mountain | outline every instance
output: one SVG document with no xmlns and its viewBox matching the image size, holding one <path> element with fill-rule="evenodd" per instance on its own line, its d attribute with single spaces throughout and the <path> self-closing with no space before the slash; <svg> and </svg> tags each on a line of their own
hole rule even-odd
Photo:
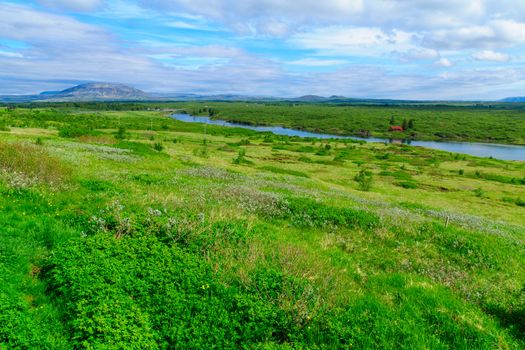
<svg viewBox="0 0 525 350">
<path fill-rule="evenodd" d="M 353 98 L 337 95 L 333 95 L 328 97 L 315 95 L 306 95 L 298 97 L 291 97 L 285 98 L 265 96 L 256 96 L 228 94 L 205 95 L 190 93 L 165 93 L 156 92 L 148 93 L 127 85 L 117 83 L 95 82 L 78 85 L 61 91 L 46 91 L 39 94 L 29 95 L 0 95 L 0 102 L 9 103 L 40 102 L 76 102 L 105 101 L 198 101 L 251 101 L 272 102 L 279 101 L 293 103 L 315 103 L 338 104 L 380 104 L 389 105 L 396 104 L 445 103 L 448 101 L 427 101 L 362 98 Z M 525 97 L 512 97 L 501 100 L 500 102 L 525 102 Z"/>
<path fill-rule="evenodd" d="M 122 84 L 106 83 L 86 83 L 58 92 L 44 92 L 40 94 L 44 100 L 55 101 L 73 101 L 122 100 L 145 100 L 151 97 L 141 90 Z"/>
<path fill-rule="evenodd" d="M 304 102 L 316 102 L 323 101 L 327 100 L 327 98 L 322 96 L 312 95 L 306 95 L 304 96 L 303 96 L 291 99 L 292 100 Z"/>
<path fill-rule="evenodd" d="M 525 102 L 525 97 L 509 97 L 501 100 L 501 102 Z"/>
<path fill-rule="evenodd" d="M 0 102 L 18 102 L 16 103 L 27 102 L 41 101 L 52 102 L 81 101 L 125 101 L 148 100 L 155 100 L 157 99 L 140 90 L 123 84 L 98 82 L 94 83 L 88 83 L 79 85 L 60 91 L 49 91 L 43 92 L 37 95 L 8 95 L 0 96 Z"/>
</svg>

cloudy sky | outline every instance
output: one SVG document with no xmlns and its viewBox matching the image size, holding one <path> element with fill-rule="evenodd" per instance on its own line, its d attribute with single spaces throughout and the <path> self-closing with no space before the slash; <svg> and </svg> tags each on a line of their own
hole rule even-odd
<svg viewBox="0 0 525 350">
<path fill-rule="evenodd" d="M 309 94 L 380 98 L 431 99 L 489 99 L 525 95 L 525 1 L 518 0 L 179 0 L 0 0 L 0 94 L 36 93 L 45 90 L 59 90 L 82 82 L 103 81 L 126 83 L 147 91 L 166 92 L 188 92 L 205 94 L 228 93 L 270 96 L 296 96 Z"/>
</svg>

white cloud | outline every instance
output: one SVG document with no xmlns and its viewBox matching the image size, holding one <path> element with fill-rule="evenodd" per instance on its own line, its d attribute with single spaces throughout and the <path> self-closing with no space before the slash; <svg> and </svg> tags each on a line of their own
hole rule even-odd
<svg viewBox="0 0 525 350">
<path fill-rule="evenodd" d="M 196 29 L 211 28 L 219 31 L 199 41 L 201 37 L 171 35 L 175 30 L 148 32 L 148 27 L 118 29 L 126 40 L 141 31 L 141 38 L 123 43 L 109 31 L 118 28 L 118 22 L 104 28 L 82 22 L 83 16 L 76 19 L 58 11 L 38 11 L 28 6 L 0 3 L 0 13 L 5 14 L 0 22 L 0 37 L 25 43 L 24 48 L 0 47 L 0 92 L 34 92 L 65 87 L 83 81 L 106 80 L 131 84 L 148 91 L 171 91 L 206 93 L 230 93 L 289 96 L 311 94 L 418 99 L 470 98 L 486 98 L 496 91 L 505 91 L 511 86 L 524 86 L 525 73 L 519 67 L 524 56 L 519 51 L 525 43 L 525 5 L 511 0 L 359 0 L 292 1 L 288 0 L 248 0 L 237 2 L 230 0 L 143 0 L 141 9 L 135 2 L 113 0 L 104 4 L 100 1 L 54 1 L 54 9 L 89 11 L 97 7 L 102 10 L 89 15 L 89 20 L 130 19 L 150 19 L 155 22 L 155 27 Z M 499 52 L 503 48 L 513 48 L 513 59 L 502 69 L 475 70 L 476 65 L 486 66 L 474 60 L 504 61 L 508 56 Z M 470 70 L 463 69 L 466 62 L 475 68 Z M 454 65 L 454 69 L 437 69 L 436 65 L 447 68 Z M 349 62 L 370 62 L 358 64 Z"/>
<path fill-rule="evenodd" d="M 507 62 L 510 58 L 509 55 L 489 50 L 485 50 L 483 51 L 474 53 L 472 56 L 475 59 L 481 61 Z"/>
<path fill-rule="evenodd" d="M 385 32 L 378 28 L 358 27 L 346 27 L 335 26 L 320 28 L 310 32 L 300 33 L 293 36 L 289 41 L 294 45 L 303 49 L 311 49 L 321 51 L 325 54 L 356 56 L 360 55 L 365 56 L 381 55 L 386 52 L 397 51 L 406 51 L 412 48 L 413 34 L 395 30 L 389 33 Z"/>
<path fill-rule="evenodd" d="M 103 0 L 38 0 L 38 2 L 45 6 L 53 8 L 60 9 L 75 11 L 83 12 L 84 11 L 92 11 L 96 9 L 101 7 L 103 3 Z"/>
<path fill-rule="evenodd" d="M 0 56 L 15 58 L 22 58 L 23 56 L 23 55 L 17 52 L 13 52 L 9 51 L 0 50 Z"/>
<path fill-rule="evenodd" d="M 426 33 L 422 43 L 428 47 L 452 50 L 460 50 L 474 48 L 491 49 L 496 48 L 517 46 L 525 43 L 525 23 L 508 20 L 492 20 L 483 25 L 444 29 Z"/>
<path fill-rule="evenodd" d="M 346 61 L 342 60 L 319 59 L 312 58 L 306 58 L 302 59 L 291 61 L 286 62 L 286 64 L 293 65 L 301 66 L 318 67 L 323 67 L 336 66 L 341 65 L 346 63 Z"/>
<path fill-rule="evenodd" d="M 402 52 L 393 52 L 397 54 L 402 62 L 411 62 L 421 60 L 434 60 L 440 57 L 439 52 L 433 49 L 421 48 L 417 48 Z"/>
<path fill-rule="evenodd" d="M 85 24 L 69 17 L 37 11 L 27 7 L 5 3 L 0 3 L 0 12 L 5 14 L 0 22 L 0 37 L 6 39 L 18 40 L 49 49 L 55 48 L 68 49 L 68 45 L 73 48 L 80 46 L 92 46 L 98 49 L 103 48 L 110 37 L 110 35 L 97 27 Z"/>
<path fill-rule="evenodd" d="M 453 66 L 453 62 L 446 58 L 441 58 L 435 62 L 438 65 L 442 67 L 449 67 Z"/>
</svg>

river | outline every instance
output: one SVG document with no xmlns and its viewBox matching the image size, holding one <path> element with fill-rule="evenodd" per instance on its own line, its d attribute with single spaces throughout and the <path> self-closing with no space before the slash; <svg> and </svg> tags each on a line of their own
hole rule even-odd
<svg viewBox="0 0 525 350">
<path fill-rule="evenodd" d="M 479 157 L 491 157 L 496 159 L 525 161 L 525 146 L 496 144 L 487 143 L 467 142 L 433 141 L 426 141 L 406 140 L 402 141 L 389 139 L 372 137 L 366 138 L 310 132 L 277 126 L 258 126 L 248 125 L 217 119 L 201 116 L 194 116 L 187 114 L 172 114 L 171 117 L 182 122 L 201 123 L 220 126 L 237 127 L 264 132 L 271 132 L 278 135 L 319 138 L 325 139 L 332 138 L 347 138 L 357 140 L 362 140 L 368 142 L 379 142 L 383 143 L 402 142 L 414 146 L 418 146 L 446 151 L 454 153 L 466 154 Z"/>
</svg>

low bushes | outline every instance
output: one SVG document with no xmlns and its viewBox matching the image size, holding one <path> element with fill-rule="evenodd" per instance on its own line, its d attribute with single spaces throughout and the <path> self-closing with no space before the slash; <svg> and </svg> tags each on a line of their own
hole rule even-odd
<svg viewBox="0 0 525 350">
<path fill-rule="evenodd" d="M 9 184 L 13 187 L 21 188 L 44 183 L 55 185 L 61 183 L 69 177 L 70 173 L 70 169 L 59 160 L 51 156 L 45 149 L 40 146 L 26 143 L 10 143 L 0 142 L 0 171 Z"/>
<path fill-rule="evenodd" d="M 277 167 L 273 166 L 263 166 L 258 169 L 260 169 L 268 171 L 279 174 L 282 174 L 295 176 L 308 178 L 310 176 L 309 175 L 305 173 L 300 171 L 282 168 Z"/>
<path fill-rule="evenodd" d="M 63 305 L 66 324 L 70 332 L 73 346 L 81 348 L 134 348 L 139 349 L 178 348 L 206 349 L 213 348 L 237 348 L 267 343 L 287 343 L 293 334 L 299 335 L 304 324 L 298 323 L 295 312 L 283 306 L 283 299 L 293 305 L 303 294 L 308 282 L 283 275 L 281 270 L 268 267 L 255 268 L 248 283 L 234 280 L 228 287 L 222 284 L 204 255 L 217 241 L 224 240 L 240 246 L 249 232 L 242 222 L 206 224 L 202 221 L 176 221 L 160 211 L 154 209 L 133 219 L 126 218 L 119 203 L 109 207 L 100 217 L 92 218 L 85 237 L 59 247 L 51 260 L 47 276 L 53 292 Z"/>
<path fill-rule="evenodd" d="M 336 207 L 316 202 L 312 200 L 304 198 L 290 198 L 286 204 L 287 210 L 284 211 L 280 218 L 289 220 L 296 226 L 316 227 L 331 226 L 347 227 L 351 228 L 372 229 L 376 227 L 380 224 L 380 220 L 378 216 L 372 213 L 362 210 L 350 208 L 344 208 Z"/>
<path fill-rule="evenodd" d="M 58 134 L 60 137 L 69 138 L 74 138 L 84 136 L 93 136 L 100 135 L 101 133 L 92 129 L 90 129 L 83 127 L 72 125 L 68 125 L 60 129 Z"/>
</svg>

